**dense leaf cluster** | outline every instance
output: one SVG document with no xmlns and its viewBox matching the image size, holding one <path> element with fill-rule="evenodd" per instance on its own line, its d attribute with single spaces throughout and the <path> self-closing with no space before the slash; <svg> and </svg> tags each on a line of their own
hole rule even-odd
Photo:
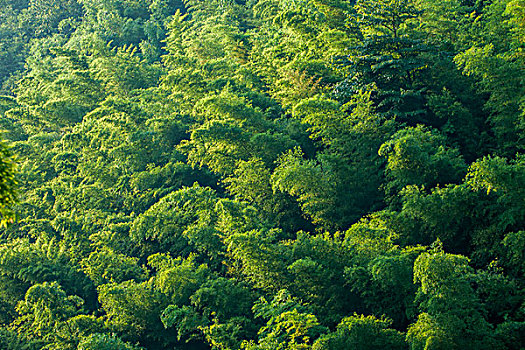
<svg viewBox="0 0 525 350">
<path fill-rule="evenodd" d="M 211 349 L 215 350 L 472 349 L 525 349 L 525 2 L 521 0 L 61 0 L 0 0 L 0 124 L 5 142 L 0 143 L 0 218 L 5 225 L 0 230 L 0 349 L 15 350 Z"/>
</svg>

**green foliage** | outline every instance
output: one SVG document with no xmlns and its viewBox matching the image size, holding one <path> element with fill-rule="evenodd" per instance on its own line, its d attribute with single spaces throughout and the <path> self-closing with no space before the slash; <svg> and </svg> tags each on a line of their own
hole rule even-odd
<svg viewBox="0 0 525 350">
<path fill-rule="evenodd" d="M 393 321 L 395 326 L 399 328 L 406 327 L 408 320 L 412 318 L 415 311 L 413 306 L 415 297 L 416 287 L 413 282 L 413 271 L 414 261 L 424 249 L 422 248 L 407 248 L 400 251 L 397 247 L 393 247 L 374 258 L 368 261 L 367 265 L 363 265 L 352 266 L 345 269 L 345 274 L 352 291 L 360 295 L 368 309 L 369 309 L 375 314 L 388 316 Z"/>
<path fill-rule="evenodd" d="M 170 255 L 163 254 L 156 254 L 148 257 L 148 263 L 159 272 L 152 282 L 158 290 L 164 294 L 170 297 L 174 304 L 187 304 L 190 298 L 205 281 L 210 273 L 208 268 L 205 264 L 199 265 L 195 262 L 195 257 L 191 256 L 185 260 L 180 257 L 173 259 Z"/>
<path fill-rule="evenodd" d="M 387 185 L 387 191 L 399 190 L 409 185 L 423 186 L 427 188 L 432 188 L 439 184 L 444 184 L 457 182 L 461 178 L 462 173 L 465 169 L 465 165 L 459 153 L 456 149 L 450 149 L 444 145 L 445 138 L 437 133 L 436 134 L 421 127 L 415 128 L 408 128 L 400 130 L 393 136 L 391 140 L 383 144 L 379 150 L 380 155 L 387 158 L 386 175 L 390 181 Z"/>
<path fill-rule="evenodd" d="M 524 349 L 525 195 L 523 146 L 524 0 L 467 1 L 407 0 L 0 0 L 0 109 L 0 186 L 0 348 L 21 350 L 130 349 L 180 350 L 291 349 Z"/>
<path fill-rule="evenodd" d="M 83 260 L 81 264 L 84 266 L 84 271 L 93 281 L 96 286 L 109 283 L 118 283 L 133 279 L 138 280 L 143 279 L 144 271 L 138 264 L 138 259 L 126 256 L 126 255 L 114 252 L 110 249 L 106 248 L 102 250 L 92 252 L 87 259 Z"/>
<path fill-rule="evenodd" d="M 503 246 L 503 251 L 502 255 L 505 260 L 506 264 L 515 276 L 521 276 L 525 270 L 524 256 L 525 238 L 525 231 L 518 231 L 520 232 L 510 233 L 506 235 L 502 242 Z"/>
<path fill-rule="evenodd" d="M 281 245 L 272 244 L 276 237 L 280 232 L 273 231 L 269 232 L 261 231 L 252 231 L 248 232 L 235 234 L 228 238 L 228 251 L 236 263 L 233 267 L 237 270 L 240 270 L 255 287 L 269 289 L 273 289 L 284 288 L 286 282 L 286 276 L 282 273 L 285 269 L 289 260 L 289 253 L 287 249 Z"/>
<path fill-rule="evenodd" d="M 151 241 L 159 243 L 160 250 L 185 255 L 188 251 L 188 244 L 194 245 L 198 250 L 215 251 L 220 248 L 221 243 L 218 236 L 218 232 L 214 231 L 210 226 L 208 230 L 202 230 L 201 221 L 209 225 L 214 221 L 214 208 L 217 200 L 215 192 L 208 188 L 203 188 L 194 183 L 194 186 L 175 191 L 164 197 L 136 219 L 130 231 L 131 238 L 138 243 Z"/>
<path fill-rule="evenodd" d="M 69 293 L 83 295 L 86 299 L 92 296 L 92 287 L 91 283 L 84 274 L 75 269 L 71 264 L 71 257 L 61 248 L 56 246 L 54 241 L 49 242 L 41 241 L 34 243 L 29 243 L 27 240 L 21 239 L 0 245 L 0 270 L 2 275 L 6 276 L 15 281 L 32 284 L 60 282 L 61 287 L 65 288 Z"/>
<path fill-rule="evenodd" d="M 314 223 L 318 223 L 329 222 L 331 218 L 336 217 L 337 214 L 332 212 L 336 207 L 334 202 L 335 192 L 335 187 L 330 177 L 330 173 L 323 173 L 323 167 L 314 161 L 303 159 L 303 153 L 297 148 L 285 154 L 278 160 L 279 164 L 271 178 L 272 185 L 274 189 L 289 193 L 290 195 L 295 196 L 301 205 L 302 211 L 311 218 Z"/>
<path fill-rule="evenodd" d="M 29 61 L 31 70 L 18 84 L 16 92 L 18 93 L 17 100 L 21 103 L 33 107 L 32 111 L 33 117 L 39 118 L 45 124 L 51 121 L 60 125 L 70 125 L 81 121 L 84 115 L 95 107 L 98 102 L 104 97 L 100 87 L 100 81 L 93 76 L 89 69 L 87 58 L 73 50 L 59 48 L 64 44 L 63 40 L 51 41 L 42 41 L 41 47 L 35 48 L 35 52 Z M 42 53 L 36 50 L 50 50 L 52 55 L 42 59 Z"/>
<path fill-rule="evenodd" d="M 128 340 L 135 342 L 142 340 L 143 345 L 156 346 L 163 346 L 160 344 L 168 344 L 173 341 L 173 335 L 164 329 L 159 317 L 162 311 L 167 305 L 167 298 L 146 283 L 138 283 L 131 281 L 126 281 L 119 284 L 114 283 L 98 286 L 99 301 L 103 310 L 105 311 L 106 325 L 111 331 L 116 332 L 123 335 L 123 340 Z"/>
<path fill-rule="evenodd" d="M 80 350 L 137 350 L 142 348 L 134 346 L 124 342 L 120 339 L 118 337 L 101 334 L 93 334 L 88 337 L 84 338 L 79 344 L 77 349 Z"/>
<path fill-rule="evenodd" d="M 118 96 L 127 95 L 133 90 L 138 89 L 146 89 L 155 85 L 160 75 L 160 67 L 153 66 L 137 57 L 136 49 L 131 46 L 122 48 L 114 49 L 114 54 L 109 57 L 99 57 L 92 62 L 93 68 L 96 72 L 96 76 L 104 85 L 106 91 Z"/>
<path fill-rule="evenodd" d="M 16 197 L 16 188 L 17 182 L 15 178 L 15 162 L 10 150 L 4 141 L 0 140 L 0 224 L 4 225 L 13 219 L 13 213 L 11 210 L 11 206 L 15 203 Z"/>
<path fill-rule="evenodd" d="M 247 161 L 238 161 L 236 169 L 233 174 L 224 180 L 227 190 L 238 199 L 249 203 L 256 206 L 261 215 L 268 220 L 277 224 L 285 229 L 293 229 L 304 223 L 300 216 L 300 211 L 290 197 L 280 193 L 275 193 L 272 188 L 271 181 L 271 173 L 262 160 L 258 158 L 253 158 Z"/>
<path fill-rule="evenodd" d="M 497 1 L 485 7 L 486 20 L 481 23 L 475 34 L 475 39 L 473 43 L 469 43 L 468 48 L 456 55 L 455 60 L 459 67 L 467 75 L 478 77 L 478 88 L 489 96 L 485 106 L 491 112 L 490 121 L 498 143 L 497 155 L 513 156 L 517 150 L 522 152 L 524 119 L 523 108 L 523 87 L 521 83 L 523 79 L 523 69 L 525 62 L 523 52 L 523 39 L 520 35 L 523 31 L 523 4 L 519 1 L 503 1 Z"/>
<path fill-rule="evenodd" d="M 27 336 L 33 339 L 42 341 L 46 343 L 51 343 L 57 340 L 58 336 L 57 332 L 67 326 L 67 320 L 74 316 L 78 315 L 81 311 L 83 300 L 76 296 L 67 296 L 58 283 L 54 282 L 51 283 L 46 282 L 34 285 L 27 290 L 24 300 L 20 301 L 16 308 L 19 316 L 12 324 L 18 332 Z"/>
<path fill-rule="evenodd" d="M 364 214 L 371 212 L 381 205 L 382 195 L 379 190 L 382 181 L 384 181 L 382 172 L 383 162 L 377 155 L 379 147 L 394 132 L 395 122 L 380 117 L 376 114 L 369 92 L 359 91 L 351 101 L 343 106 L 335 101 L 324 98 L 319 98 L 304 100 L 297 104 L 293 113 L 309 126 L 311 138 L 320 142 L 325 149 L 318 153 L 315 160 L 302 160 L 303 156 L 299 150 L 290 151 L 281 157 L 271 179 L 273 187 L 296 197 L 304 213 L 312 218 L 313 222 L 324 228 L 346 228 Z M 366 168 L 366 174 L 362 173 Z"/>
<path fill-rule="evenodd" d="M 8 350 L 31 350 L 35 347 L 30 343 L 24 340 L 20 339 L 20 337 L 12 331 L 2 328 L 0 330 L 0 345 L 3 349 Z"/>
<path fill-rule="evenodd" d="M 200 338 L 205 340 L 215 349 L 239 348 L 243 339 L 250 338 L 254 335 L 251 307 L 255 299 L 248 286 L 236 283 L 233 279 L 217 278 L 204 283 L 191 297 L 191 307 L 186 305 L 181 306 L 171 305 L 162 313 L 162 321 L 166 327 L 176 327 L 179 340 L 183 339 L 187 341 Z"/>
<path fill-rule="evenodd" d="M 414 265 L 414 280 L 420 283 L 419 295 L 422 300 L 422 308 L 425 312 L 420 314 L 416 323 L 410 326 L 407 335 L 407 340 L 414 349 L 462 347 L 468 349 L 493 349 L 502 346 L 494 339 L 492 328 L 485 318 L 480 304 L 467 278 L 473 272 L 468 265 L 468 259 L 463 256 L 447 254 L 442 252 L 420 254 Z"/>
<path fill-rule="evenodd" d="M 324 349 L 329 350 L 346 349 L 350 346 L 355 349 L 371 350 L 374 349 L 406 349 L 408 348 L 404 341 L 404 335 L 397 331 L 389 328 L 390 322 L 384 319 L 378 319 L 373 316 L 354 315 L 349 317 L 344 318 L 338 326 L 336 331 L 323 336 L 315 342 L 312 349 L 319 350 Z"/>
<path fill-rule="evenodd" d="M 525 179 L 525 158 L 522 156 L 508 162 L 506 159 L 498 157 L 486 157 L 474 163 L 470 166 L 466 181 L 473 189 L 486 191 L 487 195 L 493 192 L 497 194 L 498 198 L 498 203 L 506 209 L 501 216 L 501 220 L 497 223 L 500 229 L 504 230 L 510 227 L 518 226 L 522 223 L 525 216 L 525 212 L 523 207 L 525 195 L 524 189 Z"/>
<path fill-rule="evenodd" d="M 347 99 L 360 89 L 374 85 L 378 88 L 376 99 L 379 112 L 389 116 L 395 116 L 406 122 L 414 123 L 425 119 L 424 99 L 422 93 L 425 87 L 425 82 L 422 75 L 427 68 L 425 53 L 431 50 L 420 38 L 415 26 L 416 18 L 420 15 L 420 11 L 415 7 L 415 1 L 374 1 L 365 0 L 356 2 L 351 19 L 359 41 L 348 56 L 340 58 L 341 64 L 348 72 L 348 76 L 338 88 L 338 95 L 343 99 Z"/>
<path fill-rule="evenodd" d="M 270 303 L 262 298 L 259 303 L 255 304 L 254 309 L 256 317 L 261 317 L 267 320 L 266 326 L 262 327 L 259 332 L 259 339 L 258 343 L 252 342 L 243 344 L 242 348 L 251 350 L 274 349 L 294 349 L 294 350 L 311 348 L 314 339 L 327 330 L 326 328 L 320 325 L 315 315 L 308 313 L 308 311 L 299 301 L 295 299 L 285 290 L 281 290 L 273 299 Z"/>
</svg>

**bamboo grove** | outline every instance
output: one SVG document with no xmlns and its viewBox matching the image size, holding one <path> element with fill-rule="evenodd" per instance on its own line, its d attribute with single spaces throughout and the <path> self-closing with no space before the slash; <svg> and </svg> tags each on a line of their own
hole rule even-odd
<svg viewBox="0 0 525 350">
<path fill-rule="evenodd" d="M 0 125 L 3 140 L 0 147 L 0 348 L 10 350 L 205 350 L 367 350 L 524 349 L 525 338 L 525 0 L 0 0 Z"/>
</svg>

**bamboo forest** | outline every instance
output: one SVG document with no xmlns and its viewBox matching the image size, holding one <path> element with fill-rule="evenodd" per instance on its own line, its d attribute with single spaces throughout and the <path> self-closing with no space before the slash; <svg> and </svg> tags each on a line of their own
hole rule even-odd
<svg viewBox="0 0 525 350">
<path fill-rule="evenodd" d="M 524 350 L 525 338 L 525 0 L 0 0 L 0 350 Z"/>
</svg>

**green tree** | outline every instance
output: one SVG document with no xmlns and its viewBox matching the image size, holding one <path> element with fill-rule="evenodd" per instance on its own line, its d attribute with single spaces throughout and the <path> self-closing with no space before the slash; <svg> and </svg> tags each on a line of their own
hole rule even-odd
<svg viewBox="0 0 525 350">
<path fill-rule="evenodd" d="M 425 55 L 430 49 L 418 34 L 414 24 L 421 12 L 415 7 L 415 1 L 407 0 L 388 0 L 380 1 L 362 0 L 355 3 L 354 10 L 351 14 L 353 23 L 359 43 L 353 47 L 347 57 L 341 57 L 341 65 L 347 69 L 348 77 L 336 88 L 336 95 L 346 103 L 358 89 L 366 89 L 373 85 L 378 89 L 374 97 L 379 112 L 390 117 L 396 116 L 400 121 L 407 122 L 413 125 L 426 119 L 425 103 L 423 92 L 427 86 L 421 76 L 427 68 Z"/>
<path fill-rule="evenodd" d="M 127 255 L 115 252 L 108 248 L 104 248 L 101 250 L 94 251 L 85 259 L 81 263 L 85 272 L 93 281 L 97 286 L 102 284 L 111 283 L 120 283 L 129 280 L 139 280 L 144 279 L 144 271 L 138 264 L 138 259 L 126 256 Z"/>
<path fill-rule="evenodd" d="M 403 334 L 393 329 L 389 328 L 391 322 L 387 319 L 378 319 L 373 316 L 354 315 L 349 317 L 344 318 L 338 326 L 336 331 L 322 336 L 316 341 L 312 348 L 315 350 L 341 350 L 350 348 L 366 350 L 379 349 L 408 349 L 408 345 L 405 342 Z"/>
<path fill-rule="evenodd" d="M 59 126 L 72 125 L 81 121 L 85 114 L 93 109 L 103 97 L 99 82 L 90 71 L 87 57 L 74 50 L 61 48 L 66 40 L 54 38 L 47 40 L 42 40 L 33 49 L 33 54 L 28 60 L 30 72 L 20 80 L 16 89 L 17 101 L 22 105 L 30 107 L 32 117 L 38 119 L 41 124 L 50 126 L 56 123 Z M 51 55 L 44 54 L 48 50 L 52 51 Z"/>
<path fill-rule="evenodd" d="M 34 345 L 18 336 L 16 333 L 5 328 L 0 328 L 0 345 L 3 349 L 10 350 L 31 350 L 35 348 Z"/>
<path fill-rule="evenodd" d="M 243 349 L 253 350 L 286 349 L 293 350 L 306 349 L 310 349 L 315 339 L 327 331 L 326 327 L 321 326 L 315 315 L 309 313 L 307 308 L 301 305 L 300 301 L 294 298 L 285 290 L 281 290 L 275 296 L 271 302 L 261 299 L 254 307 L 256 317 L 260 317 L 268 321 L 259 331 L 259 339 L 257 343 L 253 342 L 247 342 L 242 345 Z"/>
<path fill-rule="evenodd" d="M 114 283 L 102 285 L 98 287 L 98 295 L 101 306 L 105 313 L 106 325 L 108 329 L 120 335 L 123 340 L 134 342 L 140 341 L 145 347 L 161 347 L 173 343 L 174 339 L 173 333 L 165 329 L 161 322 L 160 317 L 161 312 L 168 304 L 168 299 L 147 283 L 138 283 L 131 281 L 126 281 L 119 284 Z"/>
<path fill-rule="evenodd" d="M 375 315 L 385 315 L 396 328 L 405 328 L 416 311 L 413 305 L 417 288 L 413 281 L 413 269 L 414 261 L 425 248 L 419 247 L 408 247 L 402 250 L 395 246 L 365 263 L 356 264 L 345 269 L 347 283 L 353 292 L 359 295 L 368 309 Z"/>
<path fill-rule="evenodd" d="M 82 313 L 83 300 L 77 296 L 68 296 L 63 290 L 58 283 L 54 282 L 51 283 L 45 282 L 41 284 L 35 284 L 27 290 L 24 300 L 20 301 L 17 306 L 18 318 L 13 321 L 13 327 L 17 332 L 37 341 L 43 345 L 52 344 L 59 340 L 57 332 L 61 329 L 68 326 L 67 323 L 68 319 Z"/>
<path fill-rule="evenodd" d="M 491 113 L 489 120 L 497 140 L 497 154 L 505 156 L 511 156 L 523 150 L 524 107 L 523 72 L 525 61 L 525 55 L 523 55 L 523 2 L 518 0 L 513 1 L 503 0 L 484 5 L 484 19 L 472 34 L 476 38 L 475 43 L 456 55 L 455 61 L 464 74 L 475 77 L 480 91 L 489 94 L 485 106 Z"/>
<path fill-rule="evenodd" d="M 495 340 L 493 328 L 484 317 L 482 307 L 467 277 L 474 272 L 468 265 L 468 259 L 464 256 L 448 254 L 441 252 L 422 253 L 414 263 L 414 280 L 420 284 L 419 295 L 423 312 L 418 317 L 417 321 L 408 328 L 407 340 L 413 349 L 445 349 L 453 347 L 459 347 L 467 349 L 495 349 L 502 346 Z"/>
<path fill-rule="evenodd" d="M 137 350 L 142 348 L 124 342 L 120 339 L 118 337 L 105 335 L 106 334 L 93 334 L 81 340 L 77 348 L 79 350 Z"/>
<path fill-rule="evenodd" d="M 221 250 L 222 245 L 218 231 L 213 228 L 215 217 L 214 208 L 218 198 L 214 190 L 195 185 L 191 187 L 187 187 L 173 192 L 164 197 L 136 219 L 131 228 L 130 235 L 133 240 L 139 244 L 147 247 L 149 242 L 157 245 L 153 248 L 157 251 L 168 251 L 178 255 L 187 255 L 192 251 L 215 253 Z M 201 223 L 208 224 L 207 230 L 203 227 Z"/>
<path fill-rule="evenodd" d="M 296 197 L 303 211 L 314 223 L 325 229 L 345 229 L 363 215 L 381 207 L 383 196 L 379 189 L 383 179 L 383 162 L 377 155 L 379 147 L 393 132 L 396 124 L 377 115 L 369 93 L 360 90 L 350 102 L 342 107 L 338 102 L 325 98 L 306 99 L 295 105 L 294 113 L 308 126 L 311 133 L 310 137 L 319 143 L 322 151 L 318 152 L 315 159 L 309 159 L 299 150 L 289 151 L 281 156 L 271 178 L 272 187 Z"/>
<path fill-rule="evenodd" d="M 16 163 L 13 156 L 7 144 L 2 140 L 0 140 L 0 219 L 0 224 L 3 225 L 13 221 L 14 214 L 12 210 L 12 207 L 16 200 L 17 189 L 16 191 L 17 183 L 15 176 Z"/>
<path fill-rule="evenodd" d="M 396 192 L 408 185 L 424 186 L 427 190 L 439 184 L 458 183 L 467 167 L 457 149 L 447 147 L 445 143 L 446 139 L 438 133 L 419 126 L 415 128 L 405 128 L 393 135 L 391 140 L 384 143 L 379 150 L 380 155 L 387 158 L 386 173 L 388 183 L 386 187 L 387 193 L 392 191 Z"/>
</svg>

